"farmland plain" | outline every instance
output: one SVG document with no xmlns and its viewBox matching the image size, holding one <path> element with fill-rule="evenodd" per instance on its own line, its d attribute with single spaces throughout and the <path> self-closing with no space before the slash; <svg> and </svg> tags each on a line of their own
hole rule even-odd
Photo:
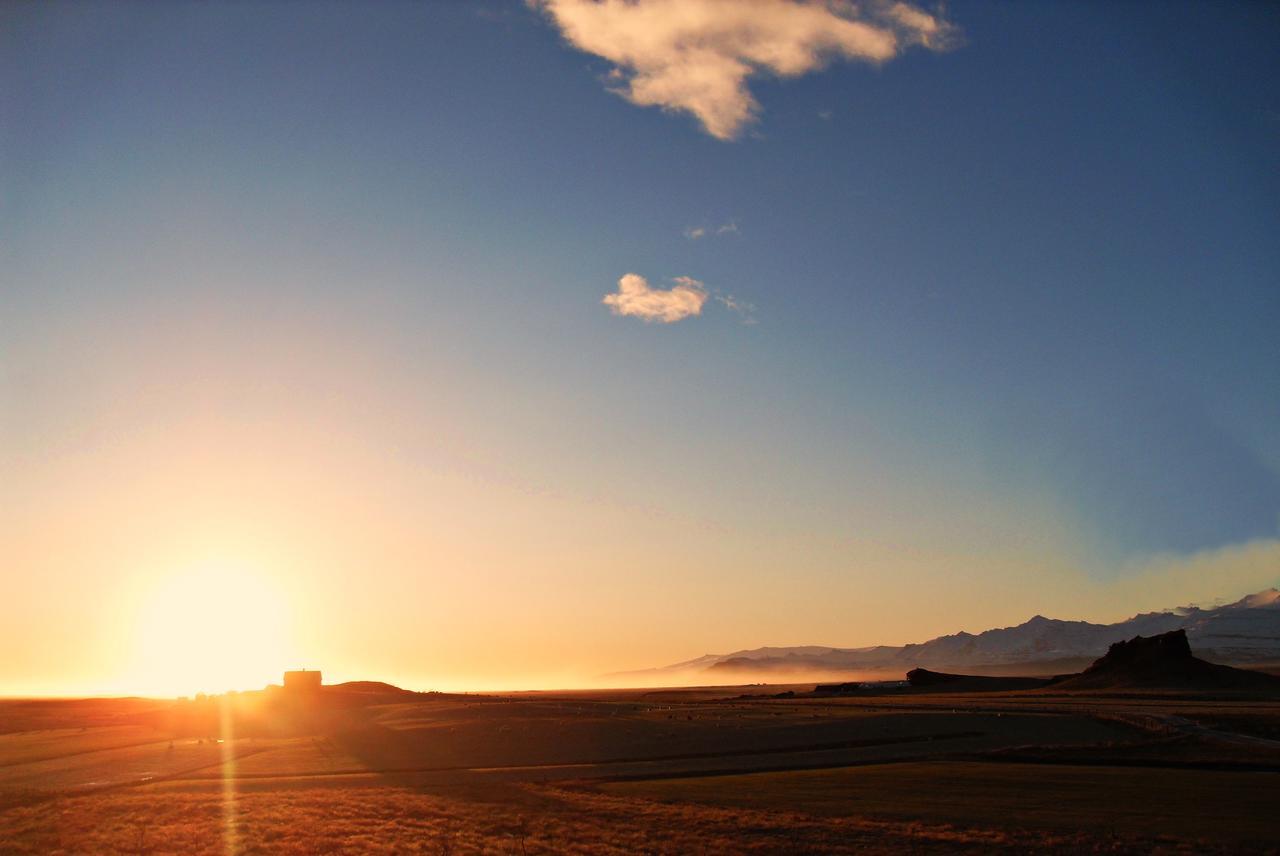
<svg viewBox="0 0 1280 856">
<path fill-rule="evenodd" d="M 810 685 L 779 699 L 779 687 L 490 695 L 413 694 L 322 699 L 281 712 L 250 694 L 206 701 L 208 717 L 171 701 L 69 702 L 0 701 L 0 778 L 0 853 L 618 852 L 902 852 L 989 852 L 1002 850 L 1264 852 L 1278 847 L 1269 810 L 1280 796 L 1280 744 L 1268 737 L 1280 723 L 1280 702 L 1218 694 L 884 693 L 835 698 L 809 697 Z M 74 706 L 93 715 L 75 728 Z"/>
</svg>

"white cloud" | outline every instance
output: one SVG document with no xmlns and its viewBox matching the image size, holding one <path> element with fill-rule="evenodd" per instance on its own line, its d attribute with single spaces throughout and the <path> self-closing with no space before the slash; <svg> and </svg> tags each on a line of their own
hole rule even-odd
<svg viewBox="0 0 1280 856">
<path fill-rule="evenodd" d="M 627 273 L 618 280 L 618 290 L 605 296 L 602 301 L 616 315 L 638 317 L 647 322 L 671 323 L 700 314 L 708 298 L 708 293 L 703 283 L 695 279 L 683 276 L 674 278 L 675 285 L 669 289 L 653 289 L 644 277 L 633 273 Z"/>
<path fill-rule="evenodd" d="M 704 225 L 694 226 L 686 228 L 683 233 L 686 238 L 690 240 L 698 240 L 704 237 L 714 235 L 718 236 L 730 234 L 736 234 L 740 231 L 736 221 L 729 221 L 718 226 L 709 227 Z"/>
<path fill-rule="evenodd" d="M 949 23 L 906 2 L 825 0 L 526 0 L 546 13 L 573 46 L 614 63 L 608 76 L 619 94 L 636 104 L 692 113 L 712 136 L 725 140 L 734 139 L 760 110 L 747 85 L 748 78 L 762 72 L 793 78 L 821 68 L 834 59 L 850 59 L 883 64 L 914 44 L 941 51 L 955 42 L 956 29 Z"/>
</svg>

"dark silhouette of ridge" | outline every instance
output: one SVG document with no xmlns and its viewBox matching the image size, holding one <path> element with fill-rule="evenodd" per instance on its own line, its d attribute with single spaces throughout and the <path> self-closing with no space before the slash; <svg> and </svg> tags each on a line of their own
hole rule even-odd
<svg viewBox="0 0 1280 856">
<path fill-rule="evenodd" d="M 332 692 L 355 693 L 370 695 L 418 695 L 413 691 L 404 689 L 388 683 L 379 681 L 360 680 L 362 681 L 352 681 L 324 686 L 324 690 Z"/>
<path fill-rule="evenodd" d="M 906 673 L 912 689 L 923 689 L 932 692 L 985 692 L 1050 688 L 1054 690 L 1105 690 L 1150 689 L 1208 691 L 1222 690 L 1263 692 L 1269 695 L 1280 694 L 1280 678 L 1269 674 L 1210 663 L 1193 656 L 1184 628 L 1146 637 L 1140 636 L 1113 643 L 1105 654 L 1081 673 L 1047 678 L 1023 677 L 997 677 L 946 673 L 917 668 Z"/>
<path fill-rule="evenodd" d="M 864 685 L 859 682 L 840 682 L 842 683 L 822 684 L 817 684 L 812 692 L 816 695 L 845 695 L 858 693 L 864 689 Z"/>
<path fill-rule="evenodd" d="M 906 676 L 912 688 L 926 688 L 934 691 L 965 692 L 1002 691 L 1040 688 L 1050 685 L 1056 678 L 985 676 L 954 674 L 933 671 L 917 667 L 908 672 Z"/>
<path fill-rule="evenodd" d="M 1069 676 L 1054 682 L 1054 689 L 1111 689 L 1144 688 L 1227 690 L 1259 690 L 1280 691 L 1280 678 L 1268 674 L 1211 663 L 1195 657 L 1192 653 L 1185 630 L 1179 629 L 1148 637 L 1139 636 L 1112 644 L 1107 653 L 1079 675 Z"/>
</svg>

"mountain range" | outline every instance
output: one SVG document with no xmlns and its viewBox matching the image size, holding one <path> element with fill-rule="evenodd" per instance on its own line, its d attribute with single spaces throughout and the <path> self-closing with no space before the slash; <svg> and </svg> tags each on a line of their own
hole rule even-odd
<svg viewBox="0 0 1280 856">
<path fill-rule="evenodd" d="M 1250 665 L 1280 660 L 1280 591 L 1272 587 L 1229 604 L 1206 607 L 1190 606 L 1136 615 L 1113 625 L 1054 619 L 1038 615 L 1019 625 L 976 633 L 960 632 L 909 645 L 848 648 L 819 646 L 763 647 L 719 655 L 711 654 L 668 666 L 605 676 L 606 681 L 648 685 L 687 683 L 702 684 L 823 680 L 847 678 L 900 678 L 908 670 L 919 667 L 996 675 L 1050 675 L 1079 670 L 1106 653 L 1110 645 L 1122 640 L 1183 629 L 1199 656 L 1214 663 Z"/>
</svg>

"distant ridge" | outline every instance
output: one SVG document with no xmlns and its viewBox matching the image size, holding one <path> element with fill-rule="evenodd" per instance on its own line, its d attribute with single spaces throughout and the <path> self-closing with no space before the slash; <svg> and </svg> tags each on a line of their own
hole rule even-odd
<svg viewBox="0 0 1280 856">
<path fill-rule="evenodd" d="M 1208 662 L 1194 656 L 1185 630 L 1179 629 L 1149 637 L 1138 636 L 1113 643 L 1106 653 L 1081 673 L 1048 678 L 1004 677 L 941 673 L 919 668 L 909 671 L 906 676 L 911 688 L 933 692 L 988 692 L 1035 689 L 1104 691 L 1109 690 L 1246 691 L 1264 692 L 1269 695 L 1280 693 L 1280 677 Z"/>
<path fill-rule="evenodd" d="M 1280 590 L 1269 588 L 1228 604 L 1208 607 L 1188 606 L 1141 614 L 1113 625 L 1055 619 L 1038 615 L 1021 624 L 977 633 L 959 632 L 912 645 L 845 648 L 813 645 L 748 649 L 722 655 L 711 654 L 665 667 L 606 675 L 603 679 L 617 683 L 658 684 L 691 683 L 722 684 L 731 682 L 837 680 L 876 675 L 899 677 L 912 667 L 945 672 L 976 671 L 994 675 L 1019 673 L 1052 676 L 1081 670 L 1106 653 L 1112 643 L 1137 636 L 1150 637 L 1181 629 L 1200 655 L 1213 663 L 1247 665 L 1280 661 Z"/>
<path fill-rule="evenodd" d="M 407 690 L 385 682 L 377 681 L 361 680 L 363 681 L 352 681 L 331 685 L 325 685 L 323 690 L 350 693 L 354 693 L 370 695 L 417 695 L 413 691 Z"/>
<path fill-rule="evenodd" d="M 906 676 L 911 687 L 943 691 L 968 692 L 988 692 L 1040 688 L 1052 684 L 1054 679 L 1027 677 L 1000 677 L 967 675 L 943 673 L 917 668 L 908 672 Z"/>
<path fill-rule="evenodd" d="M 1208 662 L 1193 656 L 1186 631 L 1181 629 L 1151 637 L 1137 637 L 1112 644 L 1107 653 L 1079 675 L 1071 676 L 1053 684 L 1055 689 L 1132 689 L 1155 688 L 1163 689 L 1280 690 L 1280 677 Z"/>
</svg>

